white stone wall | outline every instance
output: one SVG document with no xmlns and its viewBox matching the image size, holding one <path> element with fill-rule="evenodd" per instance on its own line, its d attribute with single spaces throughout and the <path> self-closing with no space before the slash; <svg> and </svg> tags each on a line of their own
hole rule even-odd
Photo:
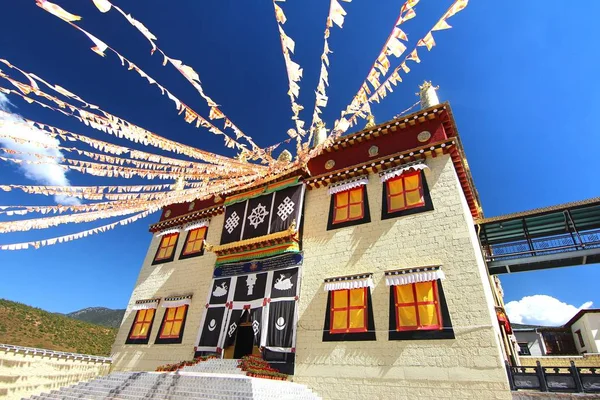
<svg viewBox="0 0 600 400">
<path fill-rule="evenodd" d="M 0 398 L 7 399 L 20 399 L 24 397 L 61 388 L 65 386 L 92 379 L 108 373 L 111 364 L 102 362 L 60 357 L 53 355 L 42 355 L 41 350 L 38 354 L 18 352 L 2 349 L 0 353 Z"/>
<path fill-rule="evenodd" d="M 430 168 L 425 173 L 435 210 L 393 219 L 381 220 L 382 185 L 377 174 L 371 174 L 367 188 L 371 219 L 371 223 L 326 231 L 330 200 L 326 189 L 307 190 L 303 240 L 304 258 L 296 349 L 296 368 L 295 381 L 306 384 L 326 399 L 405 399 L 426 398 L 481 399 L 510 398 L 500 346 L 492 294 L 471 216 L 452 163 L 447 155 L 426 161 Z M 407 267 L 441 265 L 447 277 L 443 286 L 456 338 L 451 340 L 388 341 L 389 288 L 385 284 L 384 271 Z M 372 271 L 375 287 L 371 290 L 377 341 L 323 342 L 322 336 L 327 298 L 322 285 L 325 278 Z"/>
<path fill-rule="evenodd" d="M 326 230 L 330 199 L 325 188 L 306 191 L 303 241 L 304 259 L 300 297 L 296 347 L 296 373 L 293 380 L 306 384 L 325 399 L 380 399 L 448 398 L 509 399 L 510 394 L 505 373 L 492 292 L 471 216 L 449 155 L 427 160 L 429 167 L 425 172 L 435 210 L 393 219 L 381 220 L 382 185 L 377 174 L 372 174 L 367 188 L 371 217 L 371 223 L 328 231 Z M 209 251 L 200 257 L 151 266 L 160 239 L 153 238 L 113 349 L 114 369 L 119 370 L 153 370 L 159 365 L 192 358 L 216 257 Z M 441 264 L 447 277 L 443 286 L 456 338 L 449 340 L 388 341 L 389 288 L 385 284 L 383 271 L 405 267 Z M 322 286 L 325 278 L 373 271 L 375 284 L 372 294 L 377 341 L 322 342 L 322 334 L 327 298 Z M 159 308 L 147 345 L 124 345 L 135 314 L 131 309 L 136 300 L 188 293 L 194 295 L 189 311 L 182 344 L 153 345 L 165 310 Z M 221 215 L 212 218 L 208 233 L 208 243 L 219 243 L 223 220 Z M 176 251 L 179 256 L 185 238 L 181 235 Z"/>
<path fill-rule="evenodd" d="M 571 329 L 576 347 L 579 353 L 598 353 L 600 346 L 600 313 L 585 313 L 576 322 L 572 324 Z M 577 335 L 575 332 L 580 329 L 585 346 L 581 346 Z"/>
<path fill-rule="evenodd" d="M 543 339 L 540 333 L 533 331 L 513 331 L 516 338 L 519 343 L 527 342 L 531 356 L 544 356 L 545 352 L 543 343 Z"/>
<path fill-rule="evenodd" d="M 197 344 L 197 337 L 200 327 L 200 321 L 205 308 L 216 257 L 213 253 L 205 251 L 204 255 L 178 261 L 187 234 L 182 230 L 178 241 L 174 261 L 155 265 L 151 265 L 160 242 L 160 237 L 154 235 L 131 297 L 122 323 L 112 349 L 113 364 L 115 370 L 151 371 L 164 364 L 193 359 L 194 348 Z M 161 306 L 157 309 L 148 344 L 124 344 L 135 317 L 136 312 L 131 309 L 136 300 L 180 295 L 193 294 L 185 325 L 182 344 L 154 344 L 166 309 Z M 219 244 L 223 222 L 223 214 L 212 218 L 208 228 L 207 241 L 212 244 Z"/>
</svg>

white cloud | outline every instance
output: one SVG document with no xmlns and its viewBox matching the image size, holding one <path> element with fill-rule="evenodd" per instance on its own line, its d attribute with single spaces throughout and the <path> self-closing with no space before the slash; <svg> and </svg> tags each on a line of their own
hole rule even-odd
<svg viewBox="0 0 600 400">
<path fill-rule="evenodd" d="M 539 295 L 527 296 L 517 301 L 511 301 L 505 305 L 506 311 L 512 323 L 527 324 L 547 326 L 560 326 L 564 324 L 571 318 L 581 309 L 586 309 L 591 307 L 593 303 L 590 301 L 584 303 L 579 308 L 563 302 L 551 296 L 537 294 Z"/>
<path fill-rule="evenodd" d="M 18 123 L 23 121 L 19 115 L 10 112 L 9 105 L 12 105 L 8 99 L 4 94 L 0 93 L 0 110 L 7 112 L 10 115 L 0 114 L 0 119 L 5 123 L 0 128 L 3 133 L 8 133 L 10 136 L 18 138 L 26 138 L 36 142 L 54 145 L 59 145 L 60 143 L 57 139 L 53 138 L 40 129 L 27 127 Z M 55 160 L 48 158 L 44 158 L 44 164 L 27 164 L 23 163 L 19 165 L 19 169 L 23 172 L 26 177 L 42 185 L 69 186 L 70 183 L 66 176 L 64 171 Z M 0 137 L 0 146 L 20 152 L 34 153 L 56 157 L 61 157 L 64 155 L 58 149 L 46 148 L 27 143 L 21 144 L 5 137 Z M 57 204 L 72 205 L 81 204 L 79 199 L 60 195 L 53 197 Z M 35 156 L 22 155 L 17 156 L 22 159 L 37 160 Z"/>
</svg>

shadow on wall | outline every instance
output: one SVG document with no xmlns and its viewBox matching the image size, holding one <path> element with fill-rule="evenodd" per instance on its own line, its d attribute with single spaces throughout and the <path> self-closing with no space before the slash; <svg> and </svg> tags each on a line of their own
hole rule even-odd
<svg viewBox="0 0 600 400">
<path fill-rule="evenodd" d="M 136 312 L 130 309 L 126 311 L 113 347 L 113 370 L 152 370 L 161 365 L 193 359 L 195 342 L 200 328 L 200 322 L 212 275 L 212 268 L 206 268 L 207 261 L 202 260 L 205 255 L 186 260 L 185 266 L 176 262 L 169 262 L 148 267 L 145 275 L 140 277 L 135 289 L 135 298 L 142 299 L 183 295 L 193 293 L 193 298 L 189 306 L 184 327 L 182 343 L 178 344 L 154 344 L 159 332 L 161 324 L 166 308 L 162 307 L 162 300 L 157 309 L 151 329 L 148 344 L 125 344 L 131 327 L 135 318 Z M 177 256 L 181 249 L 178 242 Z M 148 254 L 154 258 L 153 251 Z"/>
</svg>

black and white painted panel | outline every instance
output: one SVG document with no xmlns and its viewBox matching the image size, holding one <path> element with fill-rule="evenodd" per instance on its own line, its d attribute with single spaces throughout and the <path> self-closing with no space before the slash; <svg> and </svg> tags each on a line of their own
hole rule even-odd
<svg viewBox="0 0 600 400">
<path fill-rule="evenodd" d="M 301 214 L 305 189 L 304 185 L 300 184 L 238 203 L 226 206 L 221 244 L 231 243 L 236 241 L 258 237 L 288 229 L 292 222 L 296 221 L 296 226 L 300 226 Z"/>
</svg>

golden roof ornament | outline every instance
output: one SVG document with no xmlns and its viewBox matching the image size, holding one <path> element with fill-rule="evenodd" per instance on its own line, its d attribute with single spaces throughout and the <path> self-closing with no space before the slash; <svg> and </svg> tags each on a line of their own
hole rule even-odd
<svg viewBox="0 0 600 400">
<path fill-rule="evenodd" d="M 439 85 L 434 87 L 430 81 L 424 81 L 424 83 L 419 86 L 420 91 L 416 94 L 420 97 L 421 108 L 423 109 L 428 108 L 440 104 L 439 98 L 438 98 L 436 90 L 439 89 Z"/>
<path fill-rule="evenodd" d="M 370 113 L 367 116 L 367 122 L 365 126 L 365 128 L 371 128 L 375 126 L 376 126 L 375 119 L 374 115 Z"/>
<path fill-rule="evenodd" d="M 325 141 L 327 137 L 327 130 L 323 121 L 317 121 L 314 128 L 314 133 L 312 147 L 315 147 L 319 145 Z"/>
<path fill-rule="evenodd" d="M 176 180 L 174 184 L 172 186 L 172 190 L 177 191 L 181 191 L 185 189 L 185 186 L 186 182 L 183 176 L 179 176 Z"/>
<path fill-rule="evenodd" d="M 292 154 L 286 149 L 281 152 L 277 159 L 278 162 L 287 163 L 291 162 L 292 158 Z"/>
</svg>

